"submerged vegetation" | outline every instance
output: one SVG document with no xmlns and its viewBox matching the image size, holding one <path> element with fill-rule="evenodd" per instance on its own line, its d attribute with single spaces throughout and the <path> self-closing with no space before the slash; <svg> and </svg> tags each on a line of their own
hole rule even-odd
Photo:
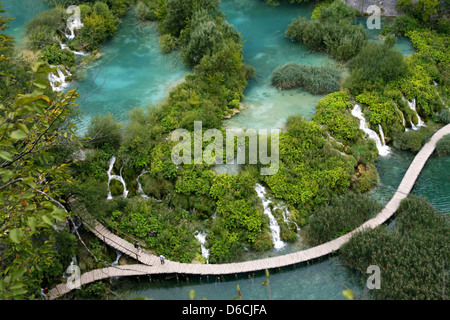
<svg viewBox="0 0 450 320">
<path fill-rule="evenodd" d="M 448 274 L 450 253 L 448 249 L 450 225 L 448 218 L 441 213 L 436 211 L 426 200 L 410 195 L 407 199 L 403 200 L 396 214 L 396 223 L 397 227 L 393 229 L 383 226 L 357 234 L 340 250 L 342 259 L 366 279 L 366 270 L 368 265 L 377 265 L 382 271 L 382 284 L 380 290 L 371 290 L 376 299 L 402 300 L 422 300 L 426 299 L 443 300 L 448 298 L 450 279 L 445 275 Z"/>
<path fill-rule="evenodd" d="M 383 43 L 369 43 L 364 27 L 355 24 L 357 12 L 339 0 L 322 2 L 315 8 L 312 19 L 298 18 L 286 30 L 285 36 L 318 51 L 327 52 L 351 73 L 341 84 L 341 71 L 334 67 L 315 67 L 291 63 L 278 67 L 273 73 L 272 84 L 282 89 L 301 86 L 313 94 L 329 94 L 320 100 L 312 122 L 296 115 L 288 118 L 279 138 L 279 171 L 271 176 L 259 175 L 260 164 L 242 166 L 236 175 L 219 174 L 208 164 L 175 164 L 170 157 L 175 142 L 170 140 L 172 130 L 183 128 L 193 134 L 194 121 L 202 121 L 203 131 L 214 128 L 224 132 L 222 119 L 239 109 L 249 79 L 255 75 L 255 69 L 245 63 L 242 50 L 243 40 L 219 9 L 219 0 L 118 0 L 88 1 L 46 0 L 55 7 L 38 15 L 26 25 L 26 44 L 41 61 L 31 66 L 15 55 L 11 37 L 0 34 L 1 97 L 2 131 L 0 202 L 2 208 L 0 236 L 0 298 L 38 298 L 41 287 L 57 284 L 74 255 L 82 255 L 82 272 L 110 264 L 114 255 L 80 230 L 76 237 L 88 239 L 89 257 L 66 225 L 84 207 L 109 228 L 138 242 L 145 250 L 181 262 L 205 262 L 195 233 L 205 231 L 210 264 L 238 261 L 250 250 L 261 252 L 273 248 L 269 218 L 254 186 L 259 182 L 270 189 L 268 196 L 283 202 L 284 212 L 273 203 L 269 209 L 279 224 L 281 241 L 296 242 L 300 226 L 310 245 L 323 243 L 351 231 L 380 210 L 380 204 L 364 194 L 379 182 L 375 164 L 378 154 L 374 141 L 365 137 L 352 110 L 356 103 L 361 105 L 369 125 L 397 149 L 417 151 L 440 125 L 448 123 L 449 66 L 448 35 L 437 6 L 425 12 L 405 0 L 398 5 L 410 14 L 400 16 L 382 32 L 387 36 Z M 49 65 L 62 65 L 72 70 L 79 61 L 73 51 L 93 51 L 117 32 L 122 18 L 133 4 L 138 20 L 157 24 L 162 53 L 178 50 L 183 63 L 192 70 L 161 105 L 131 110 L 129 123 L 123 125 L 110 114 L 94 116 L 84 137 L 77 137 L 71 119 L 76 113 L 78 96 L 75 89 L 63 94 L 54 92 L 48 82 Z M 448 266 L 448 222 L 421 200 L 411 198 L 402 202 L 395 231 L 382 227 L 357 235 L 342 251 L 344 262 L 363 274 L 367 265 L 375 264 L 388 271 L 382 283 L 392 282 L 377 294 L 377 298 L 441 298 L 442 287 L 449 288 L 444 276 Z M 63 8 L 71 4 L 80 5 L 82 26 L 72 41 L 65 43 L 66 21 L 69 15 Z M 418 52 L 406 59 L 393 48 L 394 33 L 409 37 Z M 85 291 L 80 296 L 105 294 L 108 285 L 101 283 Z M 435 153 L 441 156 L 449 155 L 448 136 L 439 142 Z M 416 281 L 407 286 L 411 265 L 429 285 Z M 116 179 L 108 180 L 111 173 L 123 178 L 125 185 Z M 1 16 L 0 31 L 9 22 Z M 78 199 L 75 205 L 67 205 L 69 197 Z M 419 124 L 423 118 L 427 125 L 415 130 Z M 266 0 L 273 6 L 280 2 Z"/>
<path fill-rule="evenodd" d="M 300 65 L 295 63 L 289 63 L 274 70 L 271 81 L 271 84 L 281 89 L 287 89 L 299 86 L 304 87 L 310 92 L 314 94 L 320 94 L 338 91 L 340 87 L 340 72 L 338 69 L 330 67 L 316 67 L 304 65 Z"/>
</svg>

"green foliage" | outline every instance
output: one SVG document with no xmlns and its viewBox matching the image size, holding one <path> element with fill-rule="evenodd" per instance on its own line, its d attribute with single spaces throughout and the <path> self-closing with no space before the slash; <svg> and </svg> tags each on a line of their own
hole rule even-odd
<svg viewBox="0 0 450 320">
<path fill-rule="evenodd" d="M 436 154 L 439 156 L 449 156 L 450 154 L 450 133 L 439 140 L 436 146 Z"/>
<path fill-rule="evenodd" d="M 341 0 L 337 0 L 327 6 L 323 6 L 320 12 L 320 18 L 310 20 L 300 17 L 294 20 L 288 27 L 285 33 L 286 37 L 304 44 L 313 50 L 318 51 L 327 51 L 335 58 L 341 61 L 346 61 L 350 59 L 358 53 L 366 40 L 367 35 L 362 25 L 357 26 L 353 24 L 357 11 L 344 3 Z"/>
<path fill-rule="evenodd" d="M 74 66 L 75 62 L 75 54 L 71 51 L 67 49 L 63 49 L 58 45 L 51 45 L 53 46 L 47 45 L 49 46 L 44 47 L 41 54 L 43 59 L 50 64 L 55 65 L 64 65 L 68 67 L 70 67 Z"/>
<path fill-rule="evenodd" d="M 298 116 L 289 118 L 287 122 L 287 132 L 280 134 L 280 167 L 277 174 L 265 177 L 266 182 L 277 197 L 283 199 L 301 212 L 306 212 L 326 202 L 333 195 L 344 193 L 350 185 L 350 179 L 357 161 L 351 156 L 342 155 L 328 143 L 324 137 L 326 133 L 314 122 L 308 122 Z"/>
<path fill-rule="evenodd" d="M 355 229 L 361 225 L 370 218 L 380 212 L 383 207 L 380 203 L 366 195 L 353 193 L 347 193 L 343 196 L 337 196 L 332 199 L 331 202 L 313 211 L 305 230 L 308 243 L 314 246 L 327 242 L 346 234 Z"/>
<path fill-rule="evenodd" d="M 122 124 L 115 119 L 111 113 L 108 113 L 104 115 L 96 115 L 91 118 L 89 126 L 87 130 L 87 137 L 89 140 L 87 144 L 90 147 L 102 149 L 108 153 L 112 154 L 120 147 L 122 139 Z"/>
<path fill-rule="evenodd" d="M 159 19 L 159 28 L 162 34 L 166 34 L 168 33 L 175 37 L 179 37 L 184 29 L 188 28 L 193 14 L 200 10 L 204 10 L 209 13 L 217 12 L 219 7 L 219 0 L 164 0 L 159 6 L 158 12 L 156 14 Z"/>
<path fill-rule="evenodd" d="M 441 120 L 444 124 L 449 124 L 450 122 L 450 110 L 446 109 L 448 110 L 442 110 L 439 115 L 439 116 Z"/>
<path fill-rule="evenodd" d="M 319 2 L 321 3 L 317 4 L 312 13 L 311 18 L 312 20 L 316 20 L 321 18 L 321 13 L 322 9 L 329 6 L 332 2 L 332 0 L 326 0 L 328 1 Z"/>
<path fill-rule="evenodd" d="M 108 6 L 106 3 L 98 1 L 92 5 L 86 4 L 80 5 L 81 15 L 81 19 L 83 26 L 79 31 L 77 35 L 72 42 L 71 40 L 70 47 L 79 51 L 92 51 L 98 48 L 101 43 L 115 34 L 120 24 L 120 20 Z"/>
<path fill-rule="evenodd" d="M 351 75 L 346 81 L 344 85 L 353 93 L 360 93 L 367 89 L 374 89 L 379 88 L 390 81 L 396 80 L 406 76 L 408 72 L 408 68 L 402 55 L 399 51 L 391 48 L 384 44 L 374 43 L 368 43 L 361 49 L 360 53 L 349 62 L 349 66 L 351 70 Z"/>
<path fill-rule="evenodd" d="M 59 253 L 55 247 L 58 236 L 53 227 L 65 220 L 68 214 L 61 204 L 65 187 L 71 181 L 66 163 L 57 162 L 58 156 L 53 153 L 52 146 L 57 144 L 71 146 L 76 139 L 74 135 L 74 126 L 66 121 L 76 105 L 77 92 L 73 90 L 55 97 L 48 97 L 44 93 L 49 87 L 48 81 L 44 80 L 50 70 L 47 64 L 37 63 L 32 68 L 35 81 L 29 84 L 32 91 L 18 95 L 13 100 L 5 100 L 0 106 L 0 115 L 3 120 L 0 129 L 2 149 L 0 153 L 0 206 L 2 210 L 0 217 L 0 248 L 2 255 L 0 262 L 2 266 L 0 274 L 0 295 L 2 299 L 23 298 L 34 299 L 39 293 L 39 288 L 44 275 L 52 276 L 60 263 L 50 259 Z"/>
<path fill-rule="evenodd" d="M 449 220 L 434 208 L 424 199 L 410 196 L 402 202 L 397 213 L 397 228 L 392 230 L 383 226 L 354 235 L 349 242 L 341 248 L 341 259 L 360 274 L 364 283 L 367 278 L 366 270 L 368 265 L 376 265 L 380 268 L 382 276 L 381 289 L 372 291 L 376 299 L 403 300 L 417 299 L 421 300 L 430 299 L 435 300 L 444 299 L 448 296 L 450 280 L 445 275 L 449 269 L 448 261 L 450 254 L 448 248 L 450 229 Z"/>
<path fill-rule="evenodd" d="M 236 176 L 220 175 L 214 178 L 210 191 L 210 196 L 217 201 L 217 213 L 221 220 L 223 226 L 233 233 L 240 234 L 240 238 L 250 243 L 254 243 L 261 231 L 263 215 L 259 200 L 254 189 L 255 179 L 250 173 L 245 172 Z"/>
<path fill-rule="evenodd" d="M 25 91 L 28 86 L 28 83 L 31 79 L 30 67 L 20 58 L 14 55 L 14 38 L 5 34 L 4 31 L 10 27 L 6 24 L 12 19 L 4 17 L 2 13 L 6 10 L 2 10 L 0 5 L 0 13 L 2 14 L 0 17 L 0 81 L 0 101 L 12 99 L 19 93 Z"/>
<path fill-rule="evenodd" d="M 423 22 L 426 22 L 430 20 L 432 16 L 438 12 L 437 8 L 440 3 L 440 0 L 420 0 L 416 1 L 410 0 L 399 0 L 397 3 L 397 9 L 404 12 L 412 15 L 416 18 Z"/>
<path fill-rule="evenodd" d="M 417 153 L 422 147 L 430 138 L 434 132 L 433 128 L 427 127 L 420 127 L 420 129 L 416 131 L 412 130 L 401 133 L 396 135 L 394 139 L 394 143 L 393 144 L 395 148 L 402 150 L 409 150 L 414 153 Z"/>
<path fill-rule="evenodd" d="M 340 72 L 338 69 L 330 67 L 319 67 L 304 65 L 300 65 L 292 62 L 276 68 L 272 75 L 271 84 L 281 89 L 287 89 L 299 86 L 305 87 L 310 92 L 314 94 L 320 94 L 333 92 L 339 90 L 340 82 Z"/>
<path fill-rule="evenodd" d="M 326 125 L 326 129 L 330 132 L 333 137 L 339 140 L 348 141 L 356 141 L 359 136 L 359 125 L 356 118 L 351 113 L 351 109 L 352 105 L 349 101 L 349 94 L 343 91 L 333 93 L 329 94 L 318 102 L 317 106 L 317 110 L 313 118 L 314 121 L 322 125 Z"/>
<path fill-rule="evenodd" d="M 110 215 L 109 224 L 127 234 L 144 240 L 145 244 L 144 248 L 163 255 L 168 259 L 187 263 L 191 262 L 200 250 L 198 243 L 194 236 L 194 227 L 192 223 L 192 216 L 179 209 L 169 209 L 164 203 L 160 203 L 139 198 L 134 198 L 127 201 L 125 208 L 119 211 L 115 210 Z M 157 236 L 152 236 L 147 233 L 150 231 L 156 232 Z"/>
<path fill-rule="evenodd" d="M 380 94 L 379 92 L 367 91 L 355 97 L 358 103 L 368 106 L 365 110 L 364 109 L 366 118 L 371 125 L 374 130 L 378 131 L 378 124 L 382 125 L 387 130 L 383 130 L 386 135 L 390 135 L 395 125 L 400 121 L 395 104 L 393 103 L 391 98 Z"/>
<path fill-rule="evenodd" d="M 139 1 L 136 6 L 136 15 L 138 19 L 142 21 L 146 20 L 150 20 L 152 21 L 157 20 L 157 17 L 155 11 L 158 7 L 158 1 L 156 0 L 142 0 L 144 1 Z"/>
<path fill-rule="evenodd" d="M 55 44 L 59 45 L 55 39 L 58 35 L 58 30 L 65 30 L 66 26 L 66 20 L 69 16 L 63 7 L 56 7 L 55 8 L 39 13 L 30 21 L 26 25 L 26 38 L 28 45 L 31 49 L 41 49 L 49 45 L 51 46 Z"/>
<path fill-rule="evenodd" d="M 163 53 L 167 53 L 174 50 L 178 47 L 178 41 L 176 38 L 169 34 L 164 34 L 166 35 L 162 35 L 159 39 L 159 42 L 161 46 L 161 49 Z"/>
<path fill-rule="evenodd" d="M 399 35 L 406 36 L 407 33 L 413 30 L 415 30 L 419 28 L 419 23 L 415 18 L 410 15 L 406 14 L 403 14 L 396 17 L 392 25 L 386 24 L 383 28 L 381 34 L 385 35 L 389 33 L 394 33 L 395 35 Z"/>
</svg>

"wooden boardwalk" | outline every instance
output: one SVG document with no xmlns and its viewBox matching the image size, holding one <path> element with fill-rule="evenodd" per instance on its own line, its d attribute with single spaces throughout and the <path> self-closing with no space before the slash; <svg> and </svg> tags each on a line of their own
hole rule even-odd
<svg viewBox="0 0 450 320">
<path fill-rule="evenodd" d="M 81 285 L 111 277 L 159 274 L 172 274 L 217 275 L 244 273 L 287 266 L 304 262 L 328 255 L 336 251 L 356 233 L 360 232 L 367 228 L 374 228 L 383 224 L 397 211 L 401 201 L 408 196 L 425 164 L 435 148 L 437 142 L 445 135 L 450 133 L 450 123 L 433 135 L 429 142 L 425 144 L 416 156 L 404 176 L 397 190 L 391 199 L 379 214 L 366 222 L 356 229 L 338 238 L 323 244 L 308 249 L 285 255 L 249 261 L 223 264 L 191 264 L 167 261 L 162 266 L 158 257 L 144 251 L 139 251 L 129 242 L 115 235 L 86 213 L 82 215 L 84 225 L 100 239 L 112 247 L 139 261 L 142 264 L 115 266 L 94 270 L 81 275 Z M 72 290 L 65 283 L 58 285 L 50 291 L 50 299 L 54 299 Z"/>
</svg>

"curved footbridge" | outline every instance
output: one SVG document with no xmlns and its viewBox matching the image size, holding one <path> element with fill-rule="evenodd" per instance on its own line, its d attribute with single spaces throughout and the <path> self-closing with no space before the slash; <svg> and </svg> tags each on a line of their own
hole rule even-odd
<svg viewBox="0 0 450 320">
<path fill-rule="evenodd" d="M 438 141 L 445 135 L 450 133 L 450 123 L 432 135 L 430 141 L 426 143 L 413 160 L 394 195 L 381 212 L 376 216 L 366 222 L 356 229 L 338 238 L 323 244 L 308 249 L 285 255 L 249 261 L 223 264 L 194 264 L 166 261 L 163 265 L 157 256 L 135 248 L 133 244 L 112 233 L 87 213 L 82 214 L 83 224 L 100 239 L 110 246 L 139 261 L 141 264 L 114 266 L 94 270 L 81 275 L 81 285 L 111 277 L 149 275 L 154 274 L 182 274 L 205 275 L 219 275 L 245 273 L 297 264 L 328 255 L 336 251 L 355 234 L 367 228 L 374 228 L 383 224 L 397 211 L 402 200 L 408 196 L 425 164 L 435 148 Z M 66 283 L 61 283 L 51 290 L 49 298 L 54 299 L 72 290 Z"/>
</svg>

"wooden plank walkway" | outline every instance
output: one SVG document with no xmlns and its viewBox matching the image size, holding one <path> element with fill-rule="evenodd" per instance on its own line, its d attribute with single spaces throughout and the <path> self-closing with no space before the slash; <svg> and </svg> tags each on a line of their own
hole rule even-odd
<svg viewBox="0 0 450 320">
<path fill-rule="evenodd" d="M 85 226 L 99 238 L 107 244 L 142 263 L 131 265 L 116 266 L 93 270 L 81 275 L 81 285 L 112 277 L 157 274 L 172 274 L 219 275 L 243 273 L 247 273 L 261 270 L 277 268 L 309 261 L 335 252 L 355 234 L 367 228 L 374 228 L 383 224 L 396 212 L 402 200 L 408 196 L 425 164 L 435 149 L 437 142 L 445 135 L 450 133 L 450 123 L 433 135 L 429 142 L 425 144 L 413 160 L 403 178 L 397 190 L 385 207 L 379 214 L 351 232 L 331 241 L 308 249 L 285 255 L 249 261 L 223 264 L 191 264 L 175 262 L 166 260 L 165 264 L 161 265 L 159 257 L 146 252 L 137 250 L 131 243 L 115 235 L 94 219 L 86 212 L 81 215 Z M 55 299 L 71 290 L 64 282 L 58 285 L 50 291 L 50 299 Z"/>
</svg>

